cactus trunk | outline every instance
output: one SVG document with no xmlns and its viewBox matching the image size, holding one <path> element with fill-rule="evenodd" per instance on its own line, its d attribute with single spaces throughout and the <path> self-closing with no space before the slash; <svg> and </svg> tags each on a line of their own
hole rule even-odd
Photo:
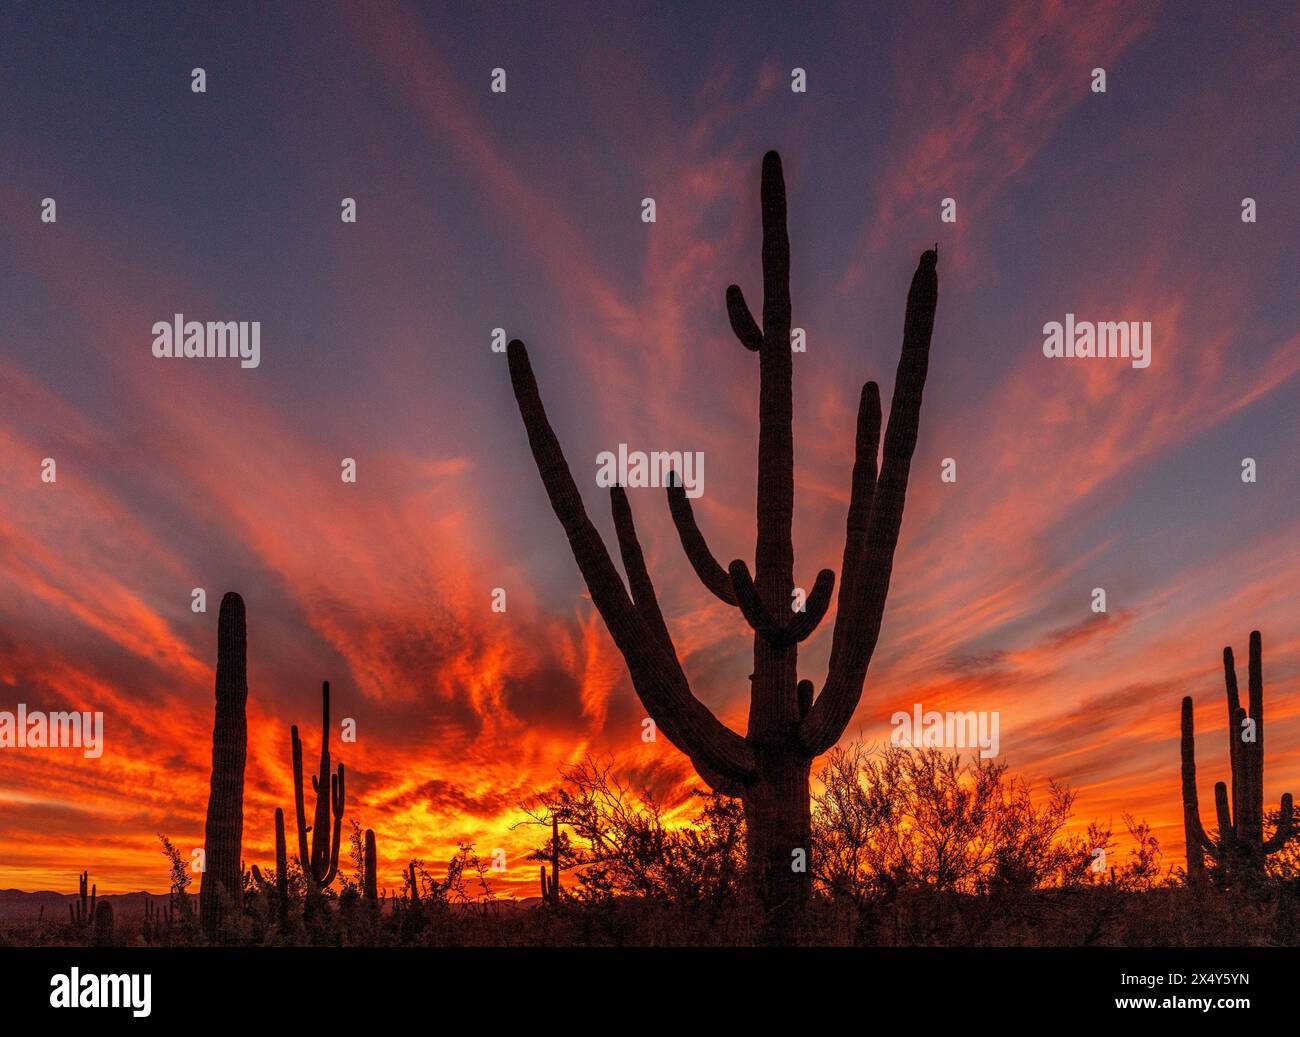
<svg viewBox="0 0 1300 1037">
<path fill-rule="evenodd" d="M 288 913 L 288 860 L 284 813 L 282 808 L 277 808 L 275 815 L 276 855 L 276 886 L 279 918 L 282 926 L 287 923 Z"/>
<path fill-rule="evenodd" d="M 114 945 L 114 918 L 111 904 L 106 901 L 99 902 L 94 915 L 93 944 L 98 947 L 107 947 Z"/>
<path fill-rule="evenodd" d="M 210 789 L 205 828 L 204 854 L 205 864 L 200 883 L 200 919 L 203 930 L 210 940 L 216 935 L 224 910 L 239 911 L 242 901 L 242 861 L 243 794 L 247 736 L 246 713 L 247 692 L 245 606 L 239 594 L 227 593 L 221 601 L 218 623 L 218 653 L 215 686 L 216 700 Z"/>
<path fill-rule="evenodd" d="M 364 882 L 364 896 L 367 902 L 377 906 L 378 900 L 377 869 L 377 850 L 375 834 L 372 830 L 367 829 L 365 833 Z"/>
</svg>

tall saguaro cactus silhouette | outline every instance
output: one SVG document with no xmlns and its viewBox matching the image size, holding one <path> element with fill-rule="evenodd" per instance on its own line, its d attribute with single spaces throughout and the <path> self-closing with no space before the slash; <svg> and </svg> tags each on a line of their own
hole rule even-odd
<svg viewBox="0 0 1300 1037">
<path fill-rule="evenodd" d="M 1188 876 L 1193 879 L 1204 874 L 1204 857 L 1207 853 L 1225 873 L 1235 869 L 1258 875 L 1263 873 L 1266 856 L 1283 848 L 1293 835 L 1293 801 L 1290 792 L 1281 797 L 1278 825 L 1272 837 L 1264 839 L 1263 779 L 1264 741 L 1262 646 L 1260 631 L 1252 631 L 1249 642 L 1248 689 L 1249 715 L 1241 705 L 1232 647 L 1224 647 L 1223 657 L 1227 704 L 1231 791 L 1223 781 L 1215 784 L 1215 800 L 1218 828 L 1218 841 L 1209 839 L 1200 819 L 1196 776 L 1192 697 L 1183 697 L 1181 711 L 1181 773 Z"/>
<path fill-rule="evenodd" d="M 224 907 L 237 913 L 242 903 L 243 868 L 241 858 L 247 730 L 246 627 L 245 606 L 238 593 L 225 593 L 219 609 L 217 663 L 215 681 L 215 711 L 210 788 L 205 827 L 204 866 L 200 882 L 200 923 L 210 939 L 216 935 Z"/>
<path fill-rule="evenodd" d="M 744 737 L 726 726 L 691 692 L 649 579 L 624 488 L 611 488 L 611 505 L 628 586 L 623 582 L 587 512 L 546 414 L 523 342 L 514 339 L 507 348 L 512 385 L 537 467 L 593 601 L 627 663 L 635 690 L 660 731 L 690 758 L 701 777 L 715 789 L 742 797 L 747 825 L 747 856 L 751 879 L 768 911 L 768 940 L 793 940 L 809 889 L 810 816 L 809 777 L 812 760 L 835 744 L 856 709 L 880 628 L 901 521 L 911 458 L 915 447 L 937 297 L 937 251 L 923 252 L 908 295 L 901 354 L 879 472 L 881 410 L 878 385 L 867 381 L 860 397 L 847 529 L 828 676 L 817 697 L 810 681 L 797 678 L 797 648 L 826 614 L 835 580 L 830 569 L 819 573 L 803 612 L 793 613 L 793 436 L 790 262 L 784 177 L 778 153 L 764 155 L 761 180 L 763 299 L 761 328 L 752 315 L 738 286 L 727 288 L 726 303 L 732 328 L 743 346 L 758 354 L 760 389 L 755 572 L 739 559 L 724 570 L 711 554 L 680 485 L 668 488 L 668 503 L 686 555 L 707 589 L 741 611 L 755 632 L 749 725 Z"/>
</svg>

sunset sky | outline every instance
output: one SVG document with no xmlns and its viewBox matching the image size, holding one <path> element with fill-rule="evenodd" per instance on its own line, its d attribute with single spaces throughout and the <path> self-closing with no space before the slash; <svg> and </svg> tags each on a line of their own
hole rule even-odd
<svg viewBox="0 0 1300 1037">
<path fill-rule="evenodd" d="M 73 750 L 0 750 L 0 888 L 71 890 L 84 867 L 104 892 L 167 888 L 158 831 L 186 852 L 202 843 L 210 764 L 217 603 L 227 589 L 243 595 L 249 615 L 249 736 L 244 857 L 271 864 L 275 807 L 292 814 L 289 725 L 302 726 L 309 760 L 319 747 L 319 682 L 330 679 L 336 718 L 355 717 L 359 741 L 333 747 L 348 769 L 348 815 L 378 832 L 382 887 L 414 856 L 440 869 L 459 841 L 508 854 L 501 893 L 535 896 L 537 830 L 515 829 L 520 804 L 589 752 L 614 754 L 633 781 L 678 798 L 697 779 L 669 742 L 641 743 L 642 708 L 581 581 L 532 461 L 492 328 L 526 340 L 546 404 L 594 520 L 615 545 L 595 455 L 616 448 L 704 451 L 705 491 L 694 510 L 721 561 L 753 555 L 758 368 L 729 332 L 722 292 L 734 280 L 760 306 L 758 167 L 767 148 L 781 151 L 788 183 L 794 324 L 807 330 L 807 353 L 795 356 L 796 582 L 840 565 L 858 390 L 869 377 L 891 392 L 907 287 L 921 250 L 940 243 L 940 297 L 920 435 L 885 623 L 850 736 L 884 741 L 895 709 L 998 710 L 1005 759 L 1039 789 L 1054 777 L 1078 790 L 1076 822 L 1150 820 L 1171 863 L 1181 863 L 1178 700 L 1195 696 L 1202 814 L 1213 825 L 1213 782 L 1227 776 L 1221 652 L 1263 630 L 1267 720 L 1266 809 L 1300 786 L 1300 314 L 1300 86 L 1296 5 L 946 4 L 228 5 L 180 13 L 165 5 L 14 5 L 0 22 L 0 708 L 103 710 L 107 749 L 94 761 Z M 695 693 L 743 732 L 753 641 L 742 617 L 701 588 L 679 548 L 660 489 L 630 492 L 652 576 Z M 261 321 L 261 365 L 153 357 L 151 325 L 178 312 L 191 319 Z M 1044 358 L 1043 325 L 1065 318 L 1152 322 L 1153 363 Z M 799 672 L 821 685 L 833 616 L 803 648 Z M 1092 588 L 1107 590 L 1107 615 L 1090 611 Z M 190 611 L 193 587 L 207 590 L 208 613 Z M 357 199 L 357 223 L 340 221 L 342 198 Z M 340 481 L 343 457 L 357 459 L 357 483 Z M 944 197 L 957 200 L 957 223 L 939 221 Z M 792 68 L 806 69 L 807 93 L 790 91 Z M 942 459 L 956 459 L 957 483 L 940 482 Z M 190 91 L 193 67 L 206 69 L 207 93 Z M 1244 457 L 1257 460 L 1258 483 L 1241 481 Z M 657 222 L 641 222 L 642 198 L 656 199 Z M 495 67 L 507 70 L 507 92 L 489 91 Z"/>
</svg>

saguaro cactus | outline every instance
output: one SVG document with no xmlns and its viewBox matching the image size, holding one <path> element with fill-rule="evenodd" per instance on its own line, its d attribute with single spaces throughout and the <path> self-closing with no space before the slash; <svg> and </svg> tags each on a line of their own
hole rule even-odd
<svg viewBox="0 0 1300 1037">
<path fill-rule="evenodd" d="M 364 866 L 364 899 L 372 905 L 378 906 L 377 863 L 377 850 L 375 834 L 373 830 L 367 829 L 365 833 Z"/>
<path fill-rule="evenodd" d="M 287 902 L 288 890 L 288 861 L 284 814 L 282 808 L 277 808 L 275 814 L 276 860 L 276 882 L 277 892 L 283 903 Z"/>
<path fill-rule="evenodd" d="M 317 889 L 327 888 L 336 877 L 345 799 L 345 766 L 340 762 L 337 774 L 332 774 L 329 747 L 330 722 L 329 709 L 329 683 L 324 681 L 322 689 L 322 743 L 318 774 L 311 779 L 316 798 L 310 854 L 308 848 L 304 795 L 302 745 L 296 724 L 291 730 L 296 812 L 300 862 L 304 873 Z M 333 813 L 332 838 L 330 832 L 331 806 Z"/>
<path fill-rule="evenodd" d="M 1293 801 L 1290 792 L 1281 796 L 1278 825 L 1270 839 L 1263 838 L 1264 811 L 1263 796 L 1264 740 L 1262 645 L 1260 631 L 1250 633 L 1248 672 L 1249 715 L 1241 705 L 1232 647 L 1224 647 L 1223 657 L 1227 703 L 1231 793 L 1224 781 L 1215 784 L 1215 801 L 1218 827 L 1217 840 L 1210 840 L 1200 820 L 1196 776 L 1192 697 L 1183 697 L 1181 713 L 1181 771 L 1188 877 L 1194 879 L 1204 875 L 1204 855 L 1208 854 L 1225 873 L 1235 870 L 1258 875 L 1263 873 L 1266 856 L 1281 849 L 1293 835 Z"/>
<path fill-rule="evenodd" d="M 242 847 L 243 799 L 247 733 L 246 626 L 244 603 L 238 594 L 231 592 L 222 597 L 218 621 L 218 644 L 215 689 L 216 700 L 209 802 L 206 816 L 204 850 L 205 865 L 200 884 L 200 923 L 209 938 L 215 937 L 224 904 L 237 911 L 242 903 Z"/>
<path fill-rule="evenodd" d="M 729 286 L 725 297 L 732 329 L 744 347 L 759 354 L 759 410 L 756 573 L 739 559 L 724 570 L 714 558 L 696 524 L 683 487 L 669 486 L 668 501 L 685 553 L 707 590 L 741 611 L 755 632 L 748 734 L 742 736 L 721 723 L 692 693 L 655 597 L 623 487 L 611 488 L 611 508 L 631 596 L 590 519 L 543 406 L 524 343 L 514 339 L 507 348 L 512 385 L 537 467 L 593 601 L 627 663 L 636 692 L 660 731 L 690 758 L 702 778 L 716 790 L 743 798 L 747 829 L 747 857 L 751 878 L 769 911 L 768 939 L 791 940 L 810 887 L 810 819 L 809 776 L 812 760 L 835 744 L 855 711 L 879 633 L 901 521 L 911 458 L 915 447 L 937 297 L 937 250 L 923 252 L 908 295 L 901 353 L 879 474 L 877 470 L 881 415 L 877 383 L 866 382 L 859 401 L 856 448 L 836 618 L 827 680 L 815 698 L 811 681 L 797 679 L 797 647 L 826 615 L 835 573 L 819 572 L 803 612 L 793 612 L 793 439 L 790 263 L 784 178 L 779 154 L 770 151 L 763 159 L 761 181 L 763 296 L 762 327 L 754 319 L 738 286 Z"/>
<path fill-rule="evenodd" d="M 98 947 L 105 947 L 114 945 L 114 918 L 112 905 L 106 900 L 98 903 L 94 916 L 93 937 L 93 944 Z"/>
<path fill-rule="evenodd" d="M 164 936 L 171 928 L 173 917 L 173 911 L 170 903 L 162 907 L 151 897 L 146 897 L 144 907 L 144 919 L 142 927 L 142 932 L 146 943 L 152 944 L 161 942 Z"/>
<path fill-rule="evenodd" d="M 409 906 L 413 909 L 418 910 L 422 901 L 419 886 L 415 861 L 410 861 L 406 875 L 409 897 Z"/>
<path fill-rule="evenodd" d="M 79 898 L 69 905 L 70 917 L 74 925 L 83 929 L 91 926 L 95 915 L 97 895 L 97 885 L 89 884 L 88 870 L 82 872 L 79 877 Z"/>
<path fill-rule="evenodd" d="M 559 904 L 561 895 L 560 868 L 559 864 L 560 856 L 560 844 L 558 826 L 558 816 L 552 814 L 552 838 L 550 846 L 550 855 L 551 873 L 548 880 L 547 870 L 544 863 L 540 868 L 541 895 L 544 903 Z"/>
</svg>

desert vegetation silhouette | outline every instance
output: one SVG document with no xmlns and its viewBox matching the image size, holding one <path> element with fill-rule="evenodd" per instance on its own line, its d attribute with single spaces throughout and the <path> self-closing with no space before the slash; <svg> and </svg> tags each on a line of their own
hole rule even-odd
<svg viewBox="0 0 1300 1037">
<path fill-rule="evenodd" d="M 352 820 L 350 875 L 341 866 L 346 767 L 332 768 L 329 684 L 322 685 L 322 738 L 310 817 L 303 775 L 303 742 L 296 725 L 290 731 L 298 853 L 290 855 L 283 808 L 275 810 L 275 870 L 242 865 L 247 638 L 243 599 L 226 594 L 218 619 L 213 771 L 205 832 L 238 833 L 208 846 L 197 909 L 189 892 L 191 862 L 164 836 L 159 836 L 171 870 L 166 902 L 145 894 L 118 895 L 111 904 L 83 870 L 65 922 L 45 921 L 43 901 L 34 923 L 16 925 L 0 916 L 0 944 L 187 946 L 208 944 L 365 946 L 752 944 L 772 941 L 771 906 L 755 895 L 746 803 L 727 793 L 698 789 L 671 809 L 648 789 L 631 784 L 613 759 L 589 757 L 561 771 L 558 782 L 521 805 L 520 825 L 537 825 L 547 834 L 527 858 L 540 863 L 539 897 L 522 902 L 497 899 L 490 865 L 462 843 L 436 878 L 419 858 L 404 865 L 401 888 L 380 889 L 377 835 Z M 1123 815 L 1134 848 L 1116 861 L 1110 823 L 1092 822 L 1082 834 L 1067 831 L 1075 796 L 1068 786 L 1054 782 L 1041 799 L 1000 760 L 967 759 L 938 748 L 871 747 L 851 742 L 830 748 L 811 797 L 808 847 L 812 886 L 798 942 L 841 945 L 1191 945 L 1294 944 L 1300 941 L 1300 866 L 1289 795 L 1266 817 L 1262 804 L 1262 648 L 1258 631 L 1251 635 L 1250 715 L 1239 705 L 1231 651 L 1225 650 L 1234 792 L 1219 782 L 1220 830 L 1188 841 L 1187 868 L 1163 865 L 1159 843 L 1147 822 Z M 1182 747 L 1185 820 L 1197 832 L 1190 700 L 1184 700 Z"/>
<path fill-rule="evenodd" d="M 627 586 L 589 517 L 543 405 L 525 345 L 517 338 L 507 345 L 510 376 L 533 456 L 591 597 L 628 667 L 636 693 L 660 731 L 689 758 L 702 779 L 717 792 L 739 796 L 744 806 L 750 883 L 766 910 L 769 937 L 778 944 L 794 940 L 810 891 L 811 816 L 809 779 L 813 760 L 837 743 L 855 710 L 879 633 L 903 514 L 910 464 L 916 443 L 938 293 L 937 249 L 923 252 L 908 292 L 901 353 L 879 467 L 881 406 L 878 383 L 866 381 L 859 400 L 854 463 L 829 668 L 820 692 L 797 672 L 798 649 L 827 613 L 836 580 L 832 570 L 819 571 L 802 612 L 792 611 L 794 481 L 790 269 L 786 190 L 781 158 L 772 150 L 762 159 L 761 190 L 763 298 L 760 327 L 737 284 L 727 287 L 725 299 L 731 326 L 742 346 L 757 354 L 759 370 L 757 534 L 753 575 L 743 559 L 722 568 L 703 539 L 682 486 L 669 486 L 668 503 L 686 556 L 708 591 L 740 611 L 755 633 L 748 730 L 743 736 L 723 724 L 692 692 L 656 598 L 623 487 L 611 487 L 611 505 Z"/>
</svg>

